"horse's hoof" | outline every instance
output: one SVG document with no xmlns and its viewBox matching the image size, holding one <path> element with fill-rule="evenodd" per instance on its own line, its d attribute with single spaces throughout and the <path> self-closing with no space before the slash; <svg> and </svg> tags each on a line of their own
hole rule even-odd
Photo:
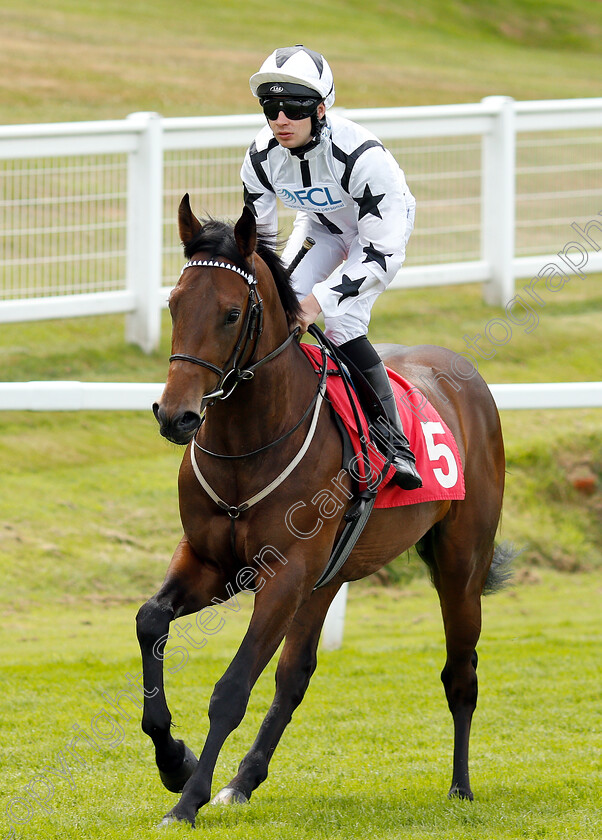
<svg viewBox="0 0 602 840">
<path fill-rule="evenodd" d="M 193 819 L 192 821 L 184 818 L 179 818 L 170 811 L 162 820 L 158 825 L 156 829 L 162 829 L 170 826 L 177 823 L 184 823 L 190 825 L 191 828 L 195 828 L 195 822 Z"/>
<path fill-rule="evenodd" d="M 464 800 L 472 801 L 474 800 L 474 796 L 470 788 L 466 789 L 458 785 L 453 785 L 448 794 L 449 799 L 456 798 Z"/>
<path fill-rule="evenodd" d="M 211 801 L 211 805 L 248 804 L 249 801 L 247 797 L 240 791 L 234 788 L 228 787 L 224 787 Z"/>
<path fill-rule="evenodd" d="M 182 763 L 175 769 L 170 771 L 166 771 L 159 769 L 159 775 L 164 786 L 172 793 L 181 793 L 185 784 L 192 775 L 198 762 L 197 758 L 190 748 L 180 741 L 184 747 L 184 757 Z"/>
</svg>

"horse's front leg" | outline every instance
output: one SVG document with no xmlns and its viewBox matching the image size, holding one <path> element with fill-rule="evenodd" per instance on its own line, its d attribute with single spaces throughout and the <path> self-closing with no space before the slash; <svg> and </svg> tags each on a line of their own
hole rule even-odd
<svg viewBox="0 0 602 840">
<path fill-rule="evenodd" d="M 221 790 L 213 800 L 215 804 L 243 803 L 249 800 L 253 791 L 267 778 L 269 762 L 295 710 L 302 701 L 317 663 L 317 649 L 321 632 L 328 609 L 339 587 L 334 584 L 314 592 L 306 603 L 297 612 L 287 634 L 276 672 L 276 692 L 270 708 L 261 726 L 254 743 L 242 761 L 235 776 L 228 785 Z"/>
<path fill-rule="evenodd" d="M 248 629 L 237 653 L 223 676 L 216 685 L 209 704 L 209 715 L 210 725 L 205 744 L 194 772 L 185 785 L 180 800 L 164 819 L 162 825 L 178 821 L 188 822 L 194 826 L 197 810 L 210 801 L 213 775 L 219 753 L 227 737 L 240 723 L 244 716 L 251 690 L 259 676 L 274 654 L 285 635 L 304 596 L 303 590 L 305 576 L 301 561 L 296 563 L 289 557 L 290 562 L 283 568 L 256 594 L 254 609 Z"/>
<path fill-rule="evenodd" d="M 171 734 L 171 716 L 166 700 L 164 687 L 163 659 L 165 646 L 169 637 L 169 625 L 173 619 L 199 610 L 211 603 L 211 599 L 216 596 L 224 600 L 228 597 L 225 587 L 225 580 L 218 570 L 203 564 L 184 538 L 176 549 L 163 584 L 157 593 L 142 606 L 137 615 L 137 633 L 142 655 L 144 699 L 142 729 L 152 739 L 155 749 L 156 761 L 163 784 L 171 792 L 180 792 L 196 766 L 197 758 L 183 741 L 174 739 Z"/>
</svg>

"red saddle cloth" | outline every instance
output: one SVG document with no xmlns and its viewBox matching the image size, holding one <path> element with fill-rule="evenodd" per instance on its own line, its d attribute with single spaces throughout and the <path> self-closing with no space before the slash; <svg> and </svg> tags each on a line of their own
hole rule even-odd
<svg viewBox="0 0 602 840">
<path fill-rule="evenodd" d="M 409 491 L 401 489 L 391 481 L 394 471 L 392 466 L 379 484 L 375 508 L 387 508 L 431 501 L 464 499 L 465 495 L 464 475 L 456 442 L 451 432 L 438 413 L 419 390 L 393 370 L 387 368 L 399 410 L 404 430 L 416 459 L 416 465 L 423 481 L 422 488 Z M 361 483 L 366 480 L 359 436 L 353 411 L 348 398 L 345 386 L 340 376 L 329 376 L 327 380 L 327 396 L 335 411 L 341 418 L 351 439 L 354 450 L 359 456 L 354 461 L 353 473 Z M 377 482 L 385 462 L 383 457 L 371 443 L 368 448 L 372 473 L 370 481 L 373 485 Z M 301 347 L 316 369 L 322 367 L 322 354 L 320 348 L 315 345 L 301 343 Z M 361 420 L 365 440 L 369 441 L 368 426 L 356 395 L 352 390 L 352 395 Z M 328 357 L 328 368 L 336 369 L 334 362 Z"/>
</svg>

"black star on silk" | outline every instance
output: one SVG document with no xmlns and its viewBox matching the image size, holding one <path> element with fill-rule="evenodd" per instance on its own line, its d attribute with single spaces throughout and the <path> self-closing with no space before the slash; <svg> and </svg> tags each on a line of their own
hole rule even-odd
<svg viewBox="0 0 602 840">
<path fill-rule="evenodd" d="M 367 257 L 362 262 L 367 263 L 372 261 L 377 262 L 382 269 L 386 271 L 386 258 L 392 256 L 392 253 L 386 254 L 377 250 L 371 242 L 370 242 L 369 246 L 362 248 Z"/>
<path fill-rule="evenodd" d="M 244 193 L 244 203 L 253 213 L 257 218 L 257 212 L 255 207 L 254 202 L 261 197 L 262 193 L 250 193 L 245 184 L 243 189 Z"/>
<path fill-rule="evenodd" d="M 359 206 L 359 214 L 358 221 L 368 214 L 371 214 L 381 219 L 382 217 L 378 209 L 378 205 L 385 196 L 385 194 L 375 195 L 372 194 L 369 184 L 366 184 L 363 195 L 359 198 L 353 197 L 353 199 Z"/>
<path fill-rule="evenodd" d="M 342 282 L 340 285 L 333 287 L 333 291 L 341 293 L 341 296 L 337 305 L 340 305 L 343 300 L 349 297 L 353 297 L 358 296 L 360 287 L 367 277 L 358 278 L 357 280 L 353 280 L 343 273 L 342 278 Z"/>
</svg>

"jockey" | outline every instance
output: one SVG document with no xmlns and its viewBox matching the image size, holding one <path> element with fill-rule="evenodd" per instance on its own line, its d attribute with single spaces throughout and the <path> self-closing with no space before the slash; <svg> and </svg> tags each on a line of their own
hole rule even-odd
<svg viewBox="0 0 602 840">
<path fill-rule="evenodd" d="M 323 312 L 326 335 L 363 374 L 379 396 L 385 410 L 395 452 L 392 460 L 397 484 L 408 491 L 423 485 L 402 426 L 391 386 L 383 363 L 367 337 L 371 309 L 377 297 L 384 291 L 405 260 L 405 247 L 414 226 L 415 200 L 406 183 L 404 174 L 391 154 L 373 134 L 353 122 L 327 112 L 336 99 L 332 71 L 323 56 L 301 45 L 275 50 L 250 79 L 251 92 L 258 98 L 268 122 L 247 151 L 241 171 L 245 201 L 266 233 L 277 234 L 277 199 L 296 212 L 293 230 L 282 256 L 285 264 L 290 265 L 308 235 L 316 242 L 290 275 L 302 307 L 299 325 L 303 333 Z"/>
</svg>

